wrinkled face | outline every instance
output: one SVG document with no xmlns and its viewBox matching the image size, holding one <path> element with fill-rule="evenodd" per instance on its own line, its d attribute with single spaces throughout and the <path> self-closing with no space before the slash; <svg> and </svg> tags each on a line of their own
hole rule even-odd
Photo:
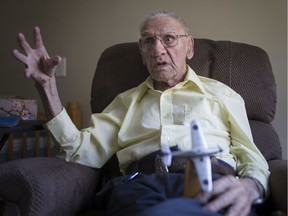
<svg viewBox="0 0 288 216">
<path fill-rule="evenodd" d="M 157 17 L 152 19 L 147 22 L 143 29 L 139 43 L 141 49 L 143 60 L 146 65 L 149 72 L 154 81 L 154 85 L 158 83 L 165 83 L 169 86 L 173 86 L 183 80 L 186 74 L 186 59 L 192 58 L 193 54 L 193 37 L 186 35 L 186 34 L 181 24 L 173 18 L 168 16 L 164 16 L 162 17 Z"/>
</svg>

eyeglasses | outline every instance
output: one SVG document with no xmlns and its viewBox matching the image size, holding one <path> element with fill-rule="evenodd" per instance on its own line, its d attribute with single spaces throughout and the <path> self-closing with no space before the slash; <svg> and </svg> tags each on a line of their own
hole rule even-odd
<svg viewBox="0 0 288 216">
<path fill-rule="evenodd" d="M 178 42 L 178 38 L 185 37 L 187 37 L 187 35 L 177 35 L 177 34 L 173 32 L 169 32 L 158 36 L 150 36 L 141 38 L 139 42 L 140 48 L 142 52 L 146 52 L 150 50 L 151 48 L 155 46 L 156 40 L 157 39 L 159 39 L 164 47 L 172 47 L 176 46 Z"/>
</svg>

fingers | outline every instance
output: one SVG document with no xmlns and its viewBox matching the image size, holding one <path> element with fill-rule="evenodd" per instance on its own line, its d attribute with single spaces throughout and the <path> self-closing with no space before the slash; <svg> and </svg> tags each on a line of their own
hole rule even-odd
<svg viewBox="0 0 288 216">
<path fill-rule="evenodd" d="M 217 212 L 221 210 L 225 209 L 235 204 L 236 203 L 236 199 L 235 195 L 230 194 L 226 192 L 222 194 L 209 201 L 205 206 L 205 208 L 213 212 Z M 237 204 L 238 206 L 238 203 Z"/>
<path fill-rule="evenodd" d="M 54 67 L 58 66 L 62 60 L 63 59 L 59 56 L 55 56 L 51 58 L 51 65 Z"/>
<path fill-rule="evenodd" d="M 18 40 L 19 45 L 23 50 L 24 51 L 27 53 L 31 52 L 31 50 L 32 50 L 30 46 L 26 40 L 24 35 L 23 33 L 19 33 L 17 38 Z"/>
<path fill-rule="evenodd" d="M 239 180 L 232 176 L 226 176 L 216 180 L 213 184 L 213 189 L 208 202 L 205 206 L 205 208 L 213 212 L 217 212 L 221 210 L 226 209 L 226 215 L 247 215 L 251 208 L 251 200 L 249 197 L 249 188 L 245 181 Z"/>
<path fill-rule="evenodd" d="M 13 58 L 14 57 L 21 62 L 25 64 L 26 64 L 27 60 L 27 56 L 26 56 L 18 51 L 19 50 L 15 49 L 12 51 Z"/>
<path fill-rule="evenodd" d="M 35 48 L 36 49 L 42 50 L 43 54 L 43 55 L 45 58 L 49 58 L 49 56 L 43 43 L 42 37 L 41 35 L 40 28 L 37 26 L 35 26 L 33 32 L 33 36 L 34 40 Z"/>
<path fill-rule="evenodd" d="M 35 47 L 35 50 L 41 50 L 44 56 L 49 57 L 45 48 L 43 44 L 43 42 L 42 37 L 40 32 L 40 28 L 36 26 L 35 28 L 34 26 L 33 35 Z M 18 42 L 19 45 L 24 52 L 28 55 L 33 51 L 33 50 L 27 41 L 23 33 L 19 33 L 17 38 Z"/>
<path fill-rule="evenodd" d="M 233 186 L 238 182 L 238 179 L 231 175 L 227 175 L 217 180 L 213 183 L 213 186 L 212 195 L 216 195 L 220 194 L 224 192 Z"/>
<path fill-rule="evenodd" d="M 44 56 L 40 60 L 40 65 L 44 72 L 44 73 L 50 77 L 52 77 L 55 73 L 57 67 L 60 63 L 61 61 L 61 57 L 59 56 L 55 56 L 51 58 L 48 58 Z"/>
<path fill-rule="evenodd" d="M 249 203 L 246 202 L 245 198 L 241 197 L 237 196 L 239 197 L 235 200 L 235 203 L 237 203 L 237 205 L 231 205 L 227 210 L 225 214 L 225 216 L 236 216 L 234 215 L 241 216 L 245 216 L 249 214 L 251 208 Z"/>
<path fill-rule="evenodd" d="M 216 198 L 210 201 L 205 207 L 211 211 L 216 212 L 229 206 L 232 205 L 237 197 L 237 193 L 238 192 L 233 189 L 237 183 L 238 180 L 235 177 L 231 176 L 226 176 L 216 180 L 213 184 L 213 188 L 212 192 L 210 196 L 212 197 L 216 197 Z"/>
<path fill-rule="evenodd" d="M 26 54 L 31 52 L 31 50 L 32 50 L 30 46 L 27 42 L 24 35 L 21 33 L 19 33 L 17 37 L 17 40 L 20 47 Z M 16 49 L 15 48 L 12 52 L 12 55 L 18 60 L 23 63 L 27 65 L 27 56 L 21 53 Z"/>
<path fill-rule="evenodd" d="M 40 28 L 36 26 L 37 27 L 34 27 L 33 33 L 35 46 L 36 48 L 43 47 L 43 42 L 42 37 L 40 32 Z"/>
<path fill-rule="evenodd" d="M 232 176 L 225 176 L 213 182 L 213 189 L 211 193 L 202 193 L 198 194 L 196 198 L 199 200 L 203 202 L 207 202 L 215 197 L 220 195 L 226 191 L 233 185 L 234 185 L 237 180 L 237 179 Z"/>
<path fill-rule="evenodd" d="M 24 70 L 24 74 L 26 78 L 28 78 L 32 75 L 31 71 L 27 68 Z"/>
<path fill-rule="evenodd" d="M 16 49 L 15 48 L 12 52 L 12 55 L 18 60 L 23 63 L 27 66 L 27 62 L 28 60 L 27 56 L 29 56 L 29 52 L 30 53 L 32 52 L 32 48 L 31 47 L 26 40 L 24 35 L 23 33 L 19 33 L 17 37 L 17 40 L 20 47 L 26 54 L 26 55 L 23 54 Z"/>
</svg>

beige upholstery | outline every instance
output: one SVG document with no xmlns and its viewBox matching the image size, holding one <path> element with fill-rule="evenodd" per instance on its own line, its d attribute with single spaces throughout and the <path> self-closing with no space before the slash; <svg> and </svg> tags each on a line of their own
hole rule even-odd
<svg viewBox="0 0 288 216">
<path fill-rule="evenodd" d="M 203 39 L 195 39 L 195 56 L 188 63 L 198 74 L 216 79 L 227 84 L 241 94 L 245 101 L 248 115 L 255 142 L 269 163 L 271 174 L 270 183 L 271 193 L 267 202 L 262 207 L 265 212 L 280 210 L 287 213 L 287 162 L 281 159 L 281 149 L 278 137 L 271 124 L 274 118 L 276 102 L 276 92 L 275 81 L 267 54 L 260 48 L 244 44 L 225 41 L 215 41 Z M 119 175 L 117 160 L 114 156 L 102 170 L 95 170 L 80 165 L 69 163 L 53 158 L 36 158 L 13 161 L 0 165 L 0 198 L 5 215 L 28 215 L 72 215 L 86 210 L 93 207 L 91 202 L 87 202 L 95 193 L 100 185 L 99 183 L 101 172 L 108 178 Z M 142 60 L 137 43 L 125 43 L 113 46 L 104 51 L 99 60 L 92 85 L 91 96 L 91 107 L 93 112 L 101 112 L 118 93 L 137 85 L 149 76 L 146 69 L 142 64 Z"/>
</svg>

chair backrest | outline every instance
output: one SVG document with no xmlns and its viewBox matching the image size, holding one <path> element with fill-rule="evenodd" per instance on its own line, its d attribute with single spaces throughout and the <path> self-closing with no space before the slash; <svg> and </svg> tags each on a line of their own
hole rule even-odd
<svg viewBox="0 0 288 216">
<path fill-rule="evenodd" d="M 274 118 L 276 107 L 276 85 L 270 62 L 267 53 L 259 47 L 246 44 L 227 41 L 216 41 L 205 39 L 195 39 L 195 53 L 193 58 L 187 62 L 194 70 L 198 75 L 205 76 L 218 80 L 229 86 L 237 92 L 244 98 L 248 117 L 255 142 L 262 153 L 267 160 L 277 159 L 281 159 L 281 147 L 278 136 L 271 124 Z M 116 95 L 126 90 L 136 86 L 145 80 L 149 74 L 146 68 L 143 64 L 139 48 L 135 41 L 130 43 L 124 43 L 115 45 L 104 50 L 98 62 L 92 85 L 91 96 L 91 108 L 93 113 L 101 112 L 113 99 Z"/>
</svg>

